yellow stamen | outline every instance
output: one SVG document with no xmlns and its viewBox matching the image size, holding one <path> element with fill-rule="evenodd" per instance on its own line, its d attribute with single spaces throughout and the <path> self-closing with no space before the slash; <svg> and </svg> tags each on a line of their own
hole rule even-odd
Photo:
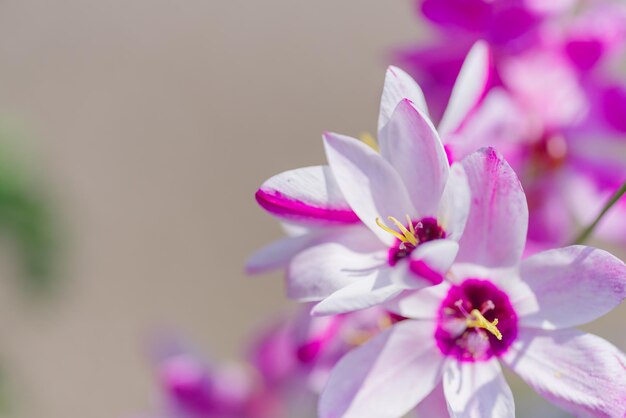
<svg viewBox="0 0 626 418">
<path fill-rule="evenodd" d="M 378 330 L 373 329 L 369 331 L 365 330 L 354 330 L 350 331 L 346 338 L 346 342 L 353 347 L 357 347 L 362 345 L 367 342 L 371 339 L 376 336 L 379 331 L 383 331 L 389 328 L 393 325 L 392 321 L 390 317 L 386 315 L 383 316 L 378 319 Z"/>
<path fill-rule="evenodd" d="M 359 139 L 364 143 L 369 146 L 376 151 L 379 152 L 379 147 L 376 140 L 371 134 L 367 132 L 364 132 L 359 135 Z"/>
<path fill-rule="evenodd" d="M 393 324 L 391 318 L 387 315 L 383 315 L 385 316 L 380 317 L 378 321 L 378 326 L 381 331 L 391 327 Z"/>
<path fill-rule="evenodd" d="M 407 230 L 405 226 L 399 221 L 395 218 L 389 215 L 388 220 L 389 220 L 395 224 L 398 228 L 403 233 L 406 240 L 408 242 L 415 246 L 416 244 L 417 246 L 417 239 L 414 234 Z"/>
<path fill-rule="evenodd" d="M 493 334 L 498 340 L 502 340 L 502 336 L 501 332 L 497 329 L 498 320 L 497 318 L 490 322 L 488 321 L 478 309 L 473 309 L 470 313 L 470 317 L 467 318 L 466 321 L 468 327 L 477 328 L 481 328 L 486 330 Z"/>
<path fill-rule="evenodd" d="M 406 238 L 401 234 L 396 231 L 395 231 L 387 226 L 377 217 L 376 220 L 377 225 L 381 228 L 387 232 L 391 234 L 403 242 L 407 242 Z"/>
<path fill-rule="evenodd" d="M 411 219 L 408 214 L 406 214 L 407 224 L 409 225 L 409 229 L 411 233 L 411 234 L 415 235 L 415 231 L 413 223 Z"/>
<path fill-rule="evenodd" d="M 354 347 L 358 347 L 364 344 L 370 340 L 375 334 L 371 332 L 363 331 L 359 331 L 355 330 L 347 336 L 346 341 L 350 346 Z"/>
</svg>

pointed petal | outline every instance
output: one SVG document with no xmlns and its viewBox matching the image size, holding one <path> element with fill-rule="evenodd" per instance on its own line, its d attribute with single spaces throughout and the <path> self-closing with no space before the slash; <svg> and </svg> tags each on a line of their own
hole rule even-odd
<svg viewBox="0 0 626 418">
<path fill-rule="evenodd" d="M 442 282 L 441 284 L 410 292 L 406 292 L 399 297 L 387 303 L 385 306 L 388 310 L 406 318 L 423 319 L 437 319 L 439 314 L 439 309 L 450 288 L 449 282 Z"/>
<path fill-rule="evenodd" d="M 554 404 L 577 416 L 612 417 L 624 417 L 626 412 L 626 357 L 616 347 L 599 337 L 573 329 L 552 331 L 525 329 L 521 328 L 516 340 L 502 359 L 507 365 L 541 395 Z"/>
<path fill-rule="evenodd" d="M 342 224 L 359 222 L 358 217 L 351 209 L 341 193 L 332 173 L 328 166 L 313 166 L 284 172 L 273 177 L 266 181 L 257 192 L 255 197 L 260 206 L 275 216 L 294 222 L 338 223 Z"/>
<path fill-rule="evenodd" d="M 464 62 L 459 75 L 453 88 L 452 93 L 438 130 L 442 137 L 455 132 L 463 123 L 484 97 L 489 87 L 491 72 L 491 61 L 489 48 L 487 42 L 479 41 L 472 48 L 469 52 Z"/>
<path fill-rule="evenodd" d="M 451 417 L 455 418 L 508 417 L 515 418 L 515 412 L 513 395 L 502 373 L 501 368 L 497 360 L 494 358 L 488 361 L 475 363 L 452 361 L 447 363 L 443 377 L 443 386 Z"/>
<path fill-rule="evenodd" d="M 525 243 L 528 224 L 528 209 L 525 195 L 516 174 L 503 157 L 492 148 L 486 148 L 471 154 L 462 161 L 468 180 L 472 197 L 470 212 L 460 244 L 460 250 L 456 262 L 468 262 L 489 267 L 505 267 L 517 264 L 521 258 Z"/>
<path fill-rule="evenodd" d="M 453 134 L 446 135 L 444 139 L 446 150 L 457 162 L 478 149 L 488 146 L 496 146 L 499 152 L 507 156 L 508 162 L 512 162 L 511 158 L 520 158 L 529 137 L 537 134 L 532 130 L 537 128 L 532 122 L 531 115 L 516 101 L 514 96 L 501 87 L 491 88 L 469 119 Z"/>
<path fill-rule="evenodd" d="M 419 111 L 410 101 L 405 99 L 398 104 L 389 122 L 379 133 L 379 142 L 381 153 L 386 160 L 398 171 L 406 186 L 414 207 L 420 217 L 434 216 L 448 178 L 449 165 L 443 146 L 435 129 L 430 120 Z"/>
<path fill-rule="evenodd" d="M 532 289 L 532 294 L 524 300 L 516 303 L 516 307 L 521 326 L 535 327 L 547 329 L 567 328 L 584 324 L 601 317 L 619 305 L 626 297 L 626 266 L 622 261 L 605 251 L 585 246 L 571 246 L 564 248 L 546 251 L 535 255 L 523 261 L 521 265 L 521 279 Z"/>
<path fill-rule="evenodd" d="M 286 237 L 271 243 L 258 250 L 250 256 L 245 265 L 245 271 L 249 274 L 258 274 L 282 267 L 286 267 L 290 260 L 299 252 L 312 245 L 320 238 L 320 234 L 314 233 L 308 233 L 303 235 L 299 235 L 294 237 Z"/>
<path fill-rule="evenodd" d="M 387 255 L 384 247 L 368 229 L 361 226 L 356 226 L 349 229 L 326 235 L 323 240 L 301 251 L 291 259 L 287 273 L 287 293 L 290 298 L 302 301 L 318 301 L 338 290 L 357 281 L 374 275 L 378 269 L 387 265 Z"/>
<path fill-rule="evenodd" d="M 319 418 L 396 418 L 404 415 L 430 393 L 440 381 L 443 358 L 436 346 L 433 338 L 435 325 L 430 321 L 404 321 L 395 325 L 372 340 L 347 354 L 335 367 L 321 396 L 319 407 Z"/>
<path fill-rule="evenodd" d="M 390 119 L 393 112 L 400 101 L 404 99 L 408 99 L 414 103 L 416 107 L 426 115 L 428 115 L 428 110 L 424 95 L 419 85 L 405 71 L 393 66 L 389 66 L 386 73 L 383 91 L 380 106 L 378 125 L 378 131 L 380 132 Z"/>
<path fill-rule="evenodd" d="M 367 276 L 359 278 L 352 283 L 338 290 L 317 304 L 312 310 L 312 314 L 317 316 L 326 315 L 332 315 L 354 311 L 374 306 L 382 303 L 393 298 L 401 293 L 403 289 L 390 281 L 392 267 L 385 267 L 377 270 L 369 272 Z"/>
<path fill-rule="evenodd" d="M 460 163 L 454 163 L 451 167 L 447 183 L 443 192 L 439 206 L 437 218 L 445 231 L 447 238 L 455 241 L 459 241 L 464 231 L 470 211 L 471 197 L 467 176 L 463 167 Z"/>
<path fill-rule="evenodd" d="M 324 140 L 327 158 L 334 174 L 336 180 L 347 201 L 358 216 L 384 243 L 391 245 L 394 239 L 390 234 L 382 230 L 376 223 L 377 216 L 385 220 L 389 215 L 404 220 L 406 215 L 415 216 L 416 214 L 403 181 L 397 171 L 378 153 L 357 139 L 332 133 L 325 133 Z"/>
</svg>

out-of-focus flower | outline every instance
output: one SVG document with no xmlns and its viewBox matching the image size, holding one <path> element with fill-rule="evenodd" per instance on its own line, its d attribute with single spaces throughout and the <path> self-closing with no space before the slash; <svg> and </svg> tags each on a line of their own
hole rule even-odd
<svg viewBox="0 0 626 418">
<path fill-rule="evenodd" d="M 252 346 L 250 361 L 263 383 L 263 389 L 257 397 L 275 405 L 273 417 L 314 417 L 319 394 L 326 383 L 331 370 L 343 355 L 377 335 L 392 324 L 397 316 L 377 307 L 335 316 L 313 317 L 309 314 L 311 306 L 305 306 L 292 316 L 264 331 Z"/>
<path fill-rule="evenodd" d="M 564 2 L 552 10 L 538 10 L 539 2 L 426 0 L 420 3 L 426 17 L 439 25 L 442 40 L 402 55 L 401 62 L 417 77 L 435 109 L 442 108 L 464 54 L 475 39 L 484 39 L 489 43 L 492 57 L 490 87 L 480 104 L 454 135 L 441 136 L 446 148 L 454 159 L 461 159 L 479 147 L 493 146 L 502 152 L 521 177 L 530 205 L 529 251 L 544 247 L 552 247 L 572 240 L 576 230 L 591 221 L 613 190 L 626 180 L 626 106 L 626 89 L 612 74 L 609 63 L 623 52 L 626 38 L 626 7 L 602 1 L 572 17 L 564 13 L 571 2 Z M 625 239 L 626 204 L 618 204 L 599 226 L 598 235 L 608 239 Z M 516 28 L 525 27 L 521 36 L 499 38 L 493 34 L 496 27 Z M 450 42 L 450 38 L 459 39 L 458 31 L 470 32 L 468 43 Z M 532 25 L 519 25 L 524 15 L 533 15 Z"/>
<path fill-rule="evenodd" d="M 312 310 L 318 314 L 333 314 L 365 308 L 391 299 L 406 289 L 415 289 L 439 283 L 456 256 L 465 225 L 470 197 L 464 172 L 460 164 L 449 165 L 448 158 L 437 131 L 429 120 L 427 107 L 420 89 L 407 74 L 390 66 L 385 81 L 378 123 L 378 143 L 367 144 L 354 138 L 328 132 L 323 137 L 329 166 L 310 167 L 282 173 L 265 182 L 256 194 L 258 204 L 285 223 L 298 225 L 297 230 L 288 225 L 291 236 L 259 251 L 249 261 L 247 268 L 252 273 L 287 265 L 288 296 L 303 301 L 321 301 Z M 489 79 L 489 55 L 485 45 L 479 43 L 469 54 L 439 128 L 441 135 L 450 135 L 459 130 L 482 98 Z"/>
<path fill-rule="evenodd" d="M 512 265 L 509 259 L 500 259 L 505 243 L 483 238 L 466 247 L 441 284 L 417 291 L 395 301 L 390 308 L 406 318 L 364 345 L 347 354 L 334 369 L 320 400 L 320 418 L 399 418 L 418 405 L 417 412 L 429 417 L 449 416 L 462 417 L 514 417 L 513 395 L 502 374 L 499 361 L 508 366 L 540 394 L 556 405 L 577 416 L 623 417 L 626 412 L 626 356 L 607 341 L 571 328 L 589 322 L 605 314 L 621 303 L 626 296 L 626 265 L 605 251 L 583 246 L 574 246 L 542 252 L 520 262 L 520 249 L 507 248 L 506 254 L 515 253 L 518 258 Z M 471 185 L 482 185 L 497 194 L 505 192 L 523 199 L 523 192 L 511 168 L 492 150 L 485 150 L 463 161 Z M 482 199 L 473 203 L 467 224 L 488 230 L 492 224 L 485 223 L 484 216 L 502 211 L 504 201 Z M 516 230 L 521 236 L 507 238 L 524 240 L 527 219 L 508 217 L 509 222 L 521 224 Z"/>
<path fill-rule="evenodd" d="M 255 380 L 255 376 L 251 371 L 238 364 L 211 364 L 176 341 L 168 341 L 159 345 L 159 350 L 156 360 L 157 377 L 164 394 L 165 404 L 162 415 L 167 418 L 261 418 L 263 415 L 256 415 L 253 408 L 254 398 L 258 389 Z"/>
<path fill-rule="evenodd" d="M 381 308 L 373 308 L 337 316 L 311 317 L 310 306 L 306 306 L 264 330 L 253 340 L 248 358 L 238 363 L 217 363 L 209 362 L 176 339 L 168 338 L 156 345 L 155 366 L 164 401 L 160 411 L 151 417 L 168 418 L 291 418 L 295 416 L 302 418 L 315 417 L 319 395 L 332 369 L 342 356 L 354 348 L 361 345 L 389 327 L 399 317 Z"/>
</svg>

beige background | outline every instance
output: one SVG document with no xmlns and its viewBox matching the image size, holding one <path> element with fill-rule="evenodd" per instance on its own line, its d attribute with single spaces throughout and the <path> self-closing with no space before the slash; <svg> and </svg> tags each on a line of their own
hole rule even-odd
<svg viewBox="0 0 626 418">
<path fill-rule="evenodd" d="M 419 32 L 410 1 L 178 0 L 5 0 L 0 3 L 0 112 L 10 124 L 28 135 L 19 143 L 55 198 L 65 226 L 65 278 L 53 299 L 35 308 L 21 295 L 11 278 L 17 269 L 13 258 L 4 254 L 0 271 L 7 279 L 0 281 L 0 360 L 11 396 L 12 416 L 35 418 L 97 418 L 126 417 L 149 409 L 157 394 L 145 356 L 146 339 L 155 329 L 176 328 L 217 357 L 235 358 L 248 332 L 288 304 L 283 299 L 280 275 L 246 279 L 241 270 L 249 252 L 281 234 L 275 222 L 255 206 L 252 194 L 264 179 L 283 170 L 323 162 L 320 133 L 326 129 L 352 134 L 374 129 L 388 47 L 415 41 Z M 613 341 L 620 338 L 613 328 Z"/>
</svg>

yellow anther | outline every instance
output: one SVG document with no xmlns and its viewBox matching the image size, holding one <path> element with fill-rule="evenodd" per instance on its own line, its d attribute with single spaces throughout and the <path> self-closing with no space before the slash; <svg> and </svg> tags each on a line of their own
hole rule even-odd
<svg viewBox="0 0 626 418">
<path fill-rule="evenodd" d="M 490 322 L 488 321 L 478 309 L 474 309 L 470 312 L 470 316 L 466 320 L 467 325 L 468 327 L 485 329 L 495 336 L 498 340 L 502 340 L 502 336 L 501 332 L 497 329 L 498 320 L 497 318 Z"/>
<path fill-rule="evenodd" d="M 371 134 L 367 132 L 364 132 L 359 135 L 359 139 L 364 143 L 369 146 L 376 151 L 379 152 L 379 147 L 376 140 Z"/>
<path fill-rule="evenodd" d="M 388 220 L 389 220 L 394 223 L 403 234 L 405 238 L 404 242 L 408 242 L 412 244 L 414 247 L 418 243 L 417 239 L 414 234 L 407 229 L 402 223 L 395 218 L 389 215 Z M 413 224 L 410 221 L 409 224 Z"/>
<path fill-rule="evenodd" d="M 376 220 L 377 225 L 381 228 L 387 232 L 391 234 L 403 242 L 407 242 L 406 238 L 403 235 L 396 231 L 390 228 L 386 225 L 377 217 Z"/>
<path fill-rule="evenodd" d="M 415 231 L 413 223 L 409 215 L 407 214 L 406 213 L 407 224 L 409 225 L 409 229 L 411 233 L 411 234 L 415 235 Z"/>
</svg>

